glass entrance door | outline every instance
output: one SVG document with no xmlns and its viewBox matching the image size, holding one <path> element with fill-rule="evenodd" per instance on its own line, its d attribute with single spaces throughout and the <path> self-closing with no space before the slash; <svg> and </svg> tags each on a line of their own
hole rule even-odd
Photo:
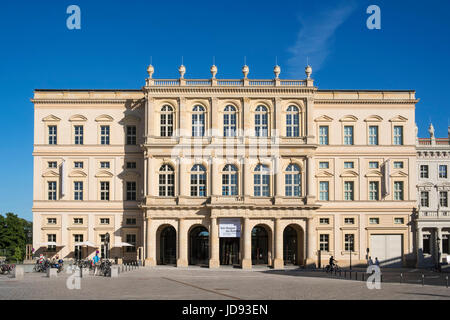
<svg viewBox="0 0 450 320">
<path fill-rule="evenodd" d="M 252 229 L 252 264 L 268 264 L 268 234 L 264 227 L 257 226 Z"/>
<path fill-rule="evenodd" d="M 220 238 L 220 264 L 223 265 L 239 265 L 240 263 L 239 259 L 240 243 L 240 238 Z"/>
<path fill-rule="evenodd" d="M 283 234 L 283 238 L 284 244 L 283 243 L 284 253 L 284 264 L 289 264 L 296 265 L 298 256 L 297 251 L 298 247 L 297 238 L 297 233 L 295 229 L 289 226 L 287 227 L 286 227 Z"/>
<path fill-rule="evenodd" d="M 176 265 L 176 233 L 175 229 L 171 226 L 164 229 L 161 233 L 160 246 L 160 256 L 161 264 L 166 265 Z"/>
<path fill-rule="evenodd" d="M 200 226 L 193 229 L 190 234 L 190 258 L 189 263 L 192 265 L 209 265 L 209 233 L 205 227 Z"/>
</svg>

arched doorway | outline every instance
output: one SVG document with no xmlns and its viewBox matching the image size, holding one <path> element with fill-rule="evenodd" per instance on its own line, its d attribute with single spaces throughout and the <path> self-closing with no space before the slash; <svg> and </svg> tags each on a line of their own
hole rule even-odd
<svg viewBox="0 0 450 320">
<path fill-rule="evenodd" d="M 209 265 L 209 233 L 207 229 L 203 226 L 197 226 L 192 229 L 190 233 L 189 242 L 189 265 Z"/>
<path fill-rule="evenodd" d="M 176 265 L 176 229 L 172 226 L 167 226 L 161 231 L 160 238 L 160 264 L 165 265 Z"/>
<path fill-rule="evenodd" d="M 261 264 L 268 264 L 269 239 L 267 230 L 262 226 L 255 226 L 252 230 L 252 264 L 256 265 Z"/>
<path fill-rule="evenodd" d="M 298 235 L 296 230 L 291 226 L 287 226 L 284 230 L 283 235 L 283 254 L 284 264 L 287 265 L 294 265 L 298 264 Z"/>
</svg>

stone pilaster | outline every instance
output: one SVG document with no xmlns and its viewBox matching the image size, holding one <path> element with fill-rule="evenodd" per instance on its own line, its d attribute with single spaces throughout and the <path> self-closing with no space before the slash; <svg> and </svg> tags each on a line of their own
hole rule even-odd
<svg viewBox="0 0 450 320">
<path fill-rule="evenodd" d="M 252 268 L 251 249 L 251 230 L 250 219 L 245 217 L 244 222 L 244 243 L 242 265 L 242 269 L 250 269 Z"/>
</svg>

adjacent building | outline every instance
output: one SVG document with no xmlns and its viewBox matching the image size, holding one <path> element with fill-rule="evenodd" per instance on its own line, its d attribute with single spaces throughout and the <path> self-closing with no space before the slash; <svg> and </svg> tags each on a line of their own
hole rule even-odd
<svg viewBox="0 0 450 320">
<path fill-rule="evenodd" d="M 418 182 L 417 186 L 418 210 L 416 214 L 415 225 L 415 234 L 417 238 L 417 267 L 430 267 L 435 266 L 438 262 L 447 262 L 447 258 L 450 254 L 449 242 L 450 226 L 450 210 L 448 197 L 450 189 L 450 180 L 448 171 L 450 167 L 450 126 L 448 129 L 449 137 L 445 138 L 436 138 L 434 132 L 434 128 L 431 123 L 429 129 L 430 138 L 417 138 L 417 170 Z"/>
<path fill-rule="evenodd" d="M 416 260 L 413 248 L 412 217 L 417 201 L 416 182 L 415 92 L 406 90 L 322 90 L 314 86 L 309 65 L 304 80 L 284 80 L 279 78 L 280 68 L 274 67 L 274 79 L 256 80 L 248 79 L 249 67 L 243 66 L 243 79 L 216 79 L 217 67 L 211 66 L 211 79 L 185 79 L 186 68 L 181 65 L 179 79 L 153 79 L 154 67 L 150 66 L 144 88 L 136 90 L 35 90 L 33 101 L 35 110 L 34 179 L 34 247 L 37 252 L 69 258 L 86 258 L 98 250 L 105 254 L 104 238 L 107 233 L 111 236 L 111 256 L 121 260 L 143 260 L 146 265 L 171 264 L 179 266 L 204 265 L 214 268 L 224 265 L 238 265 L 246 269 L 258 264 L 281 268 L 287 264 L 324 266 L 332 254 L 341 265 L 366 264 L 369 255 L 391 266 L 413 266 Z"/>
</svg>

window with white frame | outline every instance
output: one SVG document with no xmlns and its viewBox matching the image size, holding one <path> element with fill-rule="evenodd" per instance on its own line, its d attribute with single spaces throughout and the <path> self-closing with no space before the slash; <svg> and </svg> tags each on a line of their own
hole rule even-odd
<svg viewBox="0 0 450 320">
<path fill-rule="evenodd" d="M 127 246 L 126 248 L 126 252 L 136 252 L 136 234 L 127 234 L 126 237 L 126 243 L 133 245 L 131 246 Z"/>
<path fill-rule="evenodd" d="M 355 247 L 354 238 L 354 234 L 345 234 L 344 239 L 344 245 L 345 251 L 354 251 Z"/>
<path fill-rule="evenodd" d="M 74 200 L 81 201 L 83 200 L 83 182 L 81 181 L 75 181 L 74 184 Z"/>
<path fill-rule="evenodd" d="M 353 126 L 344 126 L 344 145 L 353 145 Z"/>
<path fill-rule="evenodd" d="M 161 109 L 160 120 L 160 136 L 163 137 L 169 137 L 173 136 L 174 122 L 174 114 L 173 109 L 172 107 L 168 105 L 164 105 Z"/>
<path fill-rule="evenodd" d="M 191 196 L 196 197 L 206 197 L 206 176 L 207 178 L 205 166 L 197 164 L 191 168 L 190 183 Z"/>
<path fill-rule="evenodd" d="M 126 224 L 129 225 L 136 225 L 136 220 L 137 222 L 136 218 L 127 218 L 126 220 Z"/>
<path fill-rule="evenodd" d="M 100 128 L 100 141 L 101 145 L 109 145 L 110 143 L 110 126 L 108 125 L 102 125 Z"/>
<path fill-rule="evenodd" d="M 100 168 L 105 169 L 109 169 L 110 167 L 110 162 L 108 161 L 101 161 L 100 164 Z"/>
<path fill-rule="evenodd" d="M 48 126 L 48 141 L 49 145 L 56 145 L 57 143 L 57 126 L 55 125 L 52 125 Z"/>
<path fill-rule="evenodd" d="M 405 166 L 404 165 L 402 161 L 395 161 L 394 164 L 394 168 L 397 169 L 401 169 Z"/>
<path fill-rule="evenodd" d="M 422 244 L 423 252 L 423 253 L 428 254 L 432 253 L 431 252 L 431 239 L 430 234 L 423 234 Z"/>
<path fill-rule="evenodd" d="M 347 169 L 353 169 L 354 167 L 354 162 L 352 161 L 348 161 L 344 162 L 344 168 Z"/>
<path fill-rule="evenodd" d="M 56 243 L 56 234 L 48 234 L 47 237 L 48 242 L 51 243 Z M 56 252 L 56 244 L 52 244 L 47 246 L 47 252 Z"/>
<path fill-rule="evenodd" d="M 439 197 L 440 201 L 439 203 L 441 207 L 448 207 L 448 192 L 446 191 L 440 191 L 439 193 Z"/>
<path fill-rule="evenodd" d="M 370 163 L 369 161 L 369 168 L 372 169 L 378 169 L 379 167 L 379 162 L 375 161 L 371 161 Z"/>
<path fill-rule="evenodd" d="M 394 139 L 393 144 L 396 145 L 403 145 L 403 126 L 394 126 Z"/>
<path fill-rule="evenodd" d="M 322 145 L 328 145 L 329 143 L 329 137 L 328 133 L 329 131 L 329 127 L 327 126 L 319 126 L 319 144 Z"/>
<path fill-rule="evenodd" d="M 74 234 L 74 244 L 75 242 L 74 255 L 76 260 L 81 260 L 82 258 L 82 247 L 81 243 L 83 242 L 83 234 Z"/>
<path fill-rule="evenodd" d="M 446 180 L 447 176 L 447 165 L 439 165 L 439 178 L 445 178 Z"/>
<path fill-rule="evenodd" d="M 319 162 L 319 169 L 329 169 L 329 162 Z"/>
<path fill-rule="evenodd" d="M 236 196 L 238 193 L 238 183 L 237 185 L 238 177 L 238 171 L 236 167 L 235 166 L 231 164 L 227 164 L 224 168 L 222 172 L 222 195 L 225 196 Z"/>
<path fill-rule="evenodd" d="M 175 196 L 175 187 L 174 183 L 175 177 L 174 170 L 171 165 L 165 164 L 160 167 L 159 172 L 159 196 L 171 197 Z"/>
<path fill-rule="evenodd" d="M 428 165 L 420 165 L 420 178 L 429 178 L 429 169 Z"/>
<path fill-rule="evenodd" d="M 74 218 L 73 221 L 74 224 L 78 225 L 83 224 L 83 218 Z"/>
<path fill-rule="evenodd" d="M 265 165 L 261 164 L 257 165 L 254 171 L 254 196 L 261 197 L 269 197 L 270 195 L 270 172 L 269 168 Z"/>
<path fill-rule="evenodd" d="M 352 181 L 345 181 L 344 184 L 344 200 L 349 201 L 353 201 L 354 199 L 354 182 Z"/>
<path fill-rule="evenodd" d="M 126 126 L 126 144 L 129 145 L 136 145 L 137 143 L 137 129 L 135 125 L 130 125 Z"/>
<path fill-rule="evenodd" d="M 84 141 L 83 143 L 84 133 L 84 129 L 82 125 L 75 125 L 74 128 L 74 144 L 77 145 L 83 145 Z"/>
<path fill-rule="evenodd" d="M 126 162 L 126 168 L 129 169 L 136 169 L 136 162 Z"/>
<path fill-rule="evenodd" d="M 237 120 L 236 113 L 237 115 L 236 109 L 235 107 L 231 105 L 227 105 L 224 110 L 223 121 L 223 133 L 224 137 L 235 137 L 236 135 L 236 126 Z"/>
<path fill-rule="evenodd" d="M 260 105 L 256 108 L 255 115 L 255 133 L 256 137 L 267 137 L 268 135 L 268 111 L 267 107 Z"/>
<path fill-rule="evenodd" d="M 48 200 L 57 200 L 57 182 L 55 181 L 48 181 Z"/>
<path fill-rule="evenodd" d="M 429 207 L 429 192 L 427 191 L 421 191 L 420 194 L 420 201 L 421 207 Z"/>
<path fill-rule="evenodd" d="M 353 225 L 355 223 L 355 219 L 353 218 L 348 217 L 344 218 L 344 224 L 349 224 Z"/>
<path fill-rule="evenodd" d="M 329 199 L 329 182 L 327 181 L 320 181 L 319 184 L 319 197 L 320 201 L 328 201 Z"/>
<path fill-rule="evenodd" d="M 404 224 L 404 218 L 400 217 L 395 217 L 394 220 L 394 224 Z"/>
<path fill-rule="evenodd" d="M 192 136 L 195 137 L 203 137 L 205 133 L 205 108 L 202 106 L 198 105 L 193 108 L 192 119 Z"/>
<path fill-rule="evenodd" d="M 394 200 L 403 200 L 404 198 L 404 183 L 401 181 L 395 181 L 394 184 Z"/>
<path fill-rule="evenodd" d="M 110 199 L 110 185 L 109 181 L 101 181 L 100 184 L 100 200 L 105 201 L 109 201 Z"/>
<path fill-rule="evenodd" d="M 319 247 L 320 251 L 329 252 L 329 234 L 320 234 L 319 239 Z"/>
<path fill-rule="evenodd" d="M 49 161 L 48 164 L 48 168 L 57 168 L 57 162 L 55 161 Z"/>
<path fill-rule="evenodd" d="M 290 197 L 297 197 L 301 196 L 301 177 L 300 168 L 298 165 L 294 164 L 289 164 L 286 169 L 285 176 L 285 196 Z"/>
<path fill-rule="evenodd" d="M 137 193 L 137 185 L 135 181 L 127 181 L 126 184 L 126 200 L 129 201 L 136 201 Z"/>
<path fill-rule="evenodd" d="M 369 184 L 369 200 L 375 201 L 379 200 L 379 182 L 377 181 L 370 181 Z"/>
<path fill-rule="evenodd" d="M 82 169 L 83 167 L 83 162 L 81 161 L 75 161 L 74 164 L 74 168 Z"/>
<path fill-rule="evenodd" d="M 378 126 L 369 126 L 369 145 L 378 145 Z"/>
<path fill-rule="evenodd" d="M 330 219 L 328 218 L 320 218 L 319 221 L 320 224 L 324 225 L 328 225 L 330 223 Z"/>
<path fill-rule="evenodd" d="M 372 224 L 379 224 L 379 218 L 375 217 L 371 217 L 370 219 L 369 217 L 369 223 Z"/>
<path fill-rule="evenodd" d="M 110 223 L 110 218 L 100 218 L 100 224 L 105 225 L 109 225 Z"/>
<path fill-rule="evenodd" d="M 47 218 L 47 224 L 57 224 L 57 219 L 55 218 Z"/>
<path fill-rule="evenodd" d="M 288 107 L 286 117 L 286 133 L 287 137 L 299 137 L 299 111 L 298 107 L 292 105 Z"/>
</svg>

